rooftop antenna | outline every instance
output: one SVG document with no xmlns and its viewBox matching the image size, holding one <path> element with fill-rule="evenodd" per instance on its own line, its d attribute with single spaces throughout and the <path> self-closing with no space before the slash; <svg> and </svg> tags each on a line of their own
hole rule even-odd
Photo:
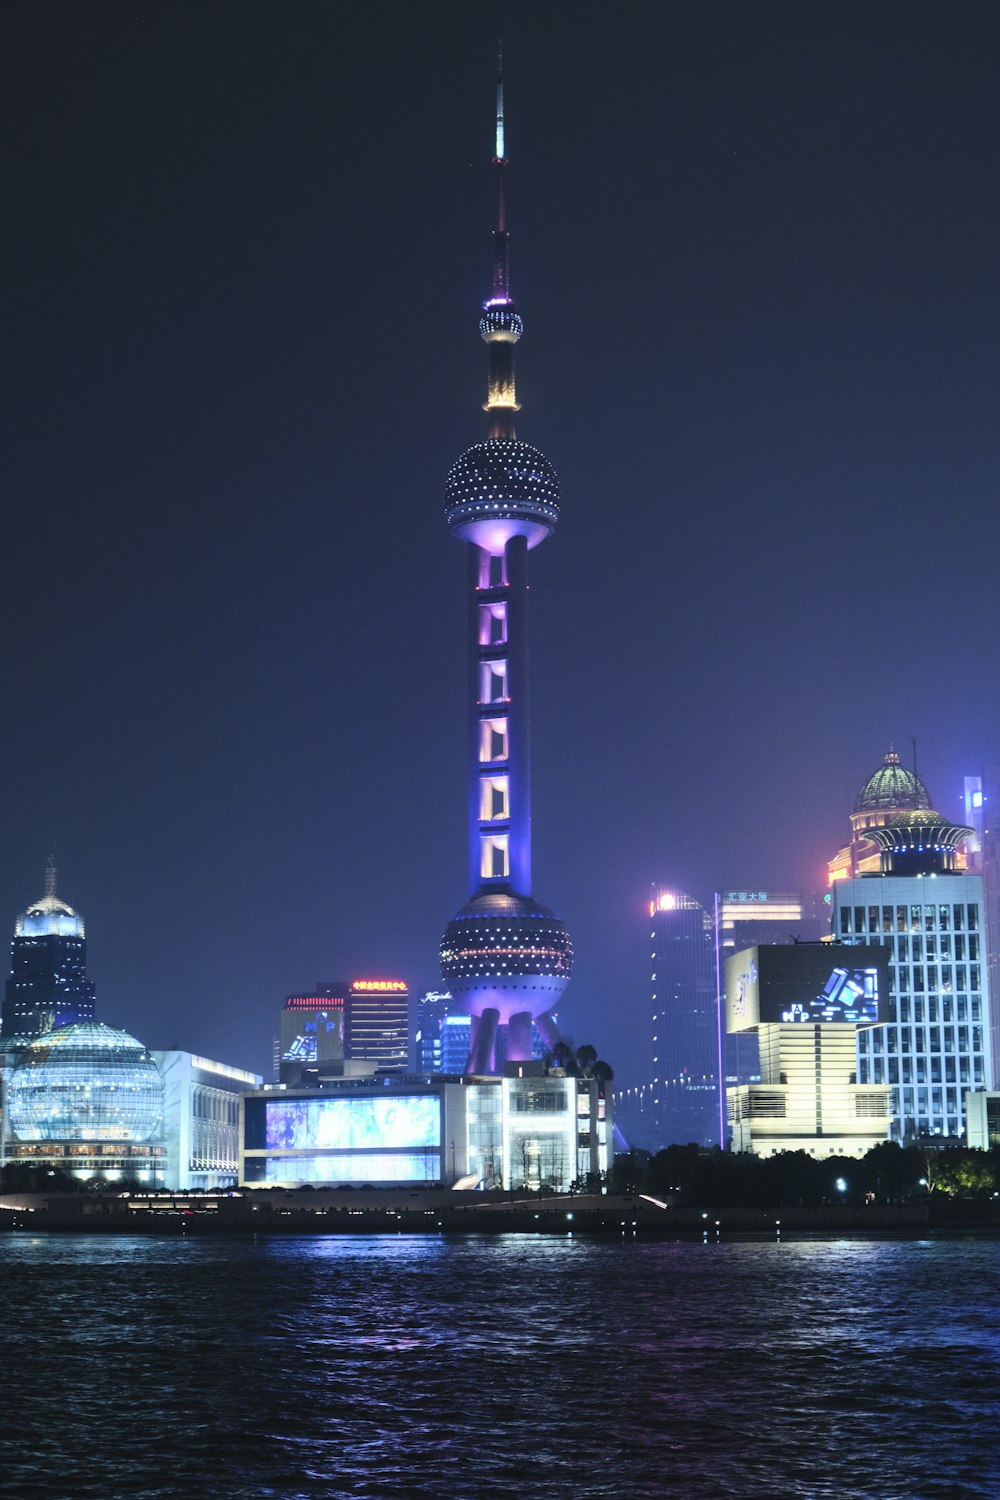
<svg viewBox="0 0 1000 1500">
<path fill-rule="evenodd" d="M 55 899 L 56 895 L 56 885 L 57 869 L 55 861 L 54 853 L 50 853 L 46 865 L 44 895 L 45 899 Z"/>
</svg>

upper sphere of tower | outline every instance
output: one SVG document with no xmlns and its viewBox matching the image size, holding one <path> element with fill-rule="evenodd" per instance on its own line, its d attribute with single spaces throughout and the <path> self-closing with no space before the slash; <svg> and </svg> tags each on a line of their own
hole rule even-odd
<svg viewBox="0 0 1000 1500">
<path fill-rule="evenodd" d="M 487 304 L 479 325 L 481 337 L 488 342 L 492 341 L 503 342 L 517 342 L 523 334 L 523 321 L 511 304 L 493 305 Z"/>
<path fill-rule="evenodd" d="M 446 513 L 449 526 L 459 539 L 473 541 L 494 551 L 512 536 L 524 535 L 532 548 L 555 528 L 559 513 L 559 483 L 553 467 L 537 449 L 513 438 L 491 438 L 468 449 L 453 466 L 446 481 Z"/>
<path fill-rule="evenodd" d="M 854 813 L 904 811 L 930 809 L 931 804 L 927 788 L 917 774 L 903 766 L 897 753 L 890 748 L 881 764 L 860 789 L 855 800 Z"/>
</svg>

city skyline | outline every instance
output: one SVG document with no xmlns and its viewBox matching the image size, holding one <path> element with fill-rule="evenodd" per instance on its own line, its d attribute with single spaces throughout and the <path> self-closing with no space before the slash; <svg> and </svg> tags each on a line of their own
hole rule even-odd
<svg viewBox="0 0 1000 1500">
<path fill-rule="evenodd" d="M 482 376 L 467 320 L 489 266 L 488 110 L 496 34 L 483 10 L 446 5 L 382 21 L 326 6 L 106 7 L 88 17 L 41 3 L 4 12 L 12 273 L 8 560 L 5 583 L 7 726 L 2 755 L 0 918 L 9 928 L 36 895 L 53 846 L 66 900 L 83 911 L 102 1015 L 155 1047 L 187 1047 L 267 1072 L 275 1006 L 295 987 L 346 973 L 399 973 L 416 994 L 437 986 L 437 939 L 463 882 L 463 560 L 439 522 L 443 476 L 471 437 L 469 396 Z M 650 880 L 708 895 L 733 883 L 815 890 L 845 833 L 855 791 L 891 744 L 918 766 L 940 812 L 961 822 L 963 779 L 998 758 L 1000 715 L 983 657 L 1000 621 L 987 562 L 995 545 L 996 172 L 995 8 L 843 5 L 834 15 L 782 4 L 577 9 L 574 21 L 515 4 L 504 27 L 515 255 L 532 341 L 522 380 L 532 426 L 563 485 L 559 546 L 532 559 L 534 882 L 574 935 L 577 970 L 559 1010 L 562 1028 L 628 1074 L 641 1059 L 646 978 L 641 939 Z"/>
</svg>

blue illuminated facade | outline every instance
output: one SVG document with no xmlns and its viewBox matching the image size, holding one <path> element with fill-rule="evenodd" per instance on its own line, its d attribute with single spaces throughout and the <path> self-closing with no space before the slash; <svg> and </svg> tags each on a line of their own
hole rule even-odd
<svg viewBox="0 0 1000 1500">
<path fill-rule="evenodd" d="M 461 456 L 448 475 L 445 511 L 451 531 L 467 546 L 469 617 L 469 900 L 447 927 L 441 945 L 442 974 L 455 1001 L 472 1019 L 467 1073 L 486 1075 L 497 1069 L 498 1032 L 502 1054 L 510 1061 L 531 1058 L 533 1024 L 548 1042 L 558 1040 L 552 1013 L 571 975 L 572 945 L 564 923 L 531 895 L 530 767 L 528 725 L 528 604 L 527 553 L 552 533 L 558 517 L 559 488 L 555 471 L 539 451 L 516 438 L 514 352 L 524 328 L 511 296 L 505 201 L 505 170 L 502 79 L 498 78 L 496 151 L 497 215 L 494 243 L 492 291 L 484 306 L 479 330 L 489 350 L 488 436 Z"/>
</svg>

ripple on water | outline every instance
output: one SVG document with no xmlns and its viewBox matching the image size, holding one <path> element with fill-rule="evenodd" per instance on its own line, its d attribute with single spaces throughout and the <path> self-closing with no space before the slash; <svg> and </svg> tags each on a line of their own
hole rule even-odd
<svg viewBox="0 0 1000 1500">
<path fill-rule="evenodd" d="M 1000 1492 L 996 1427 L 1000 1404 L 1000 1249 L 992 1243 L 618 1244 L 532 1239 L 118 1239 L 8 1236 L 0 1240 L 6 1451 L 0 1493 L 22 1500 L 201 1500 L 329 1500 L 357 1496 L 503 1500 L 675 1496 L 680 1500 L 994 1500 Z"/>
</svg>

